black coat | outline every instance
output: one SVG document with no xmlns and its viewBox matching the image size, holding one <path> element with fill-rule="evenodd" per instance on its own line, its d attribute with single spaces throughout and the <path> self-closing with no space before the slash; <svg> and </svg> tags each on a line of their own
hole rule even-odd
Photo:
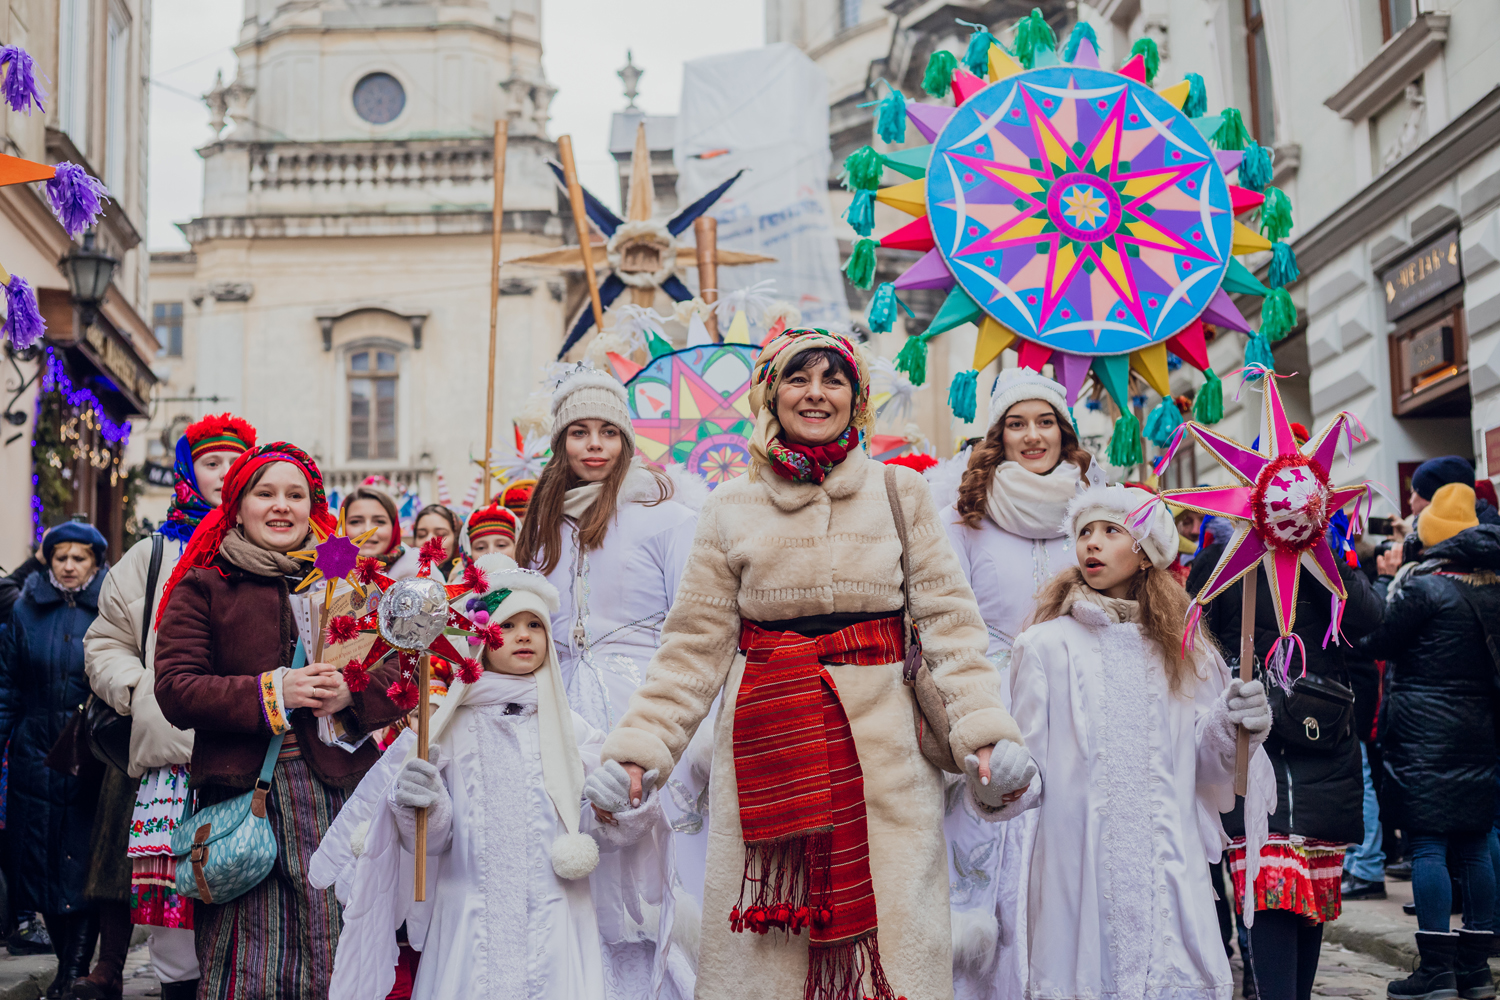
<svg viewBox="0 0 1500 1000">
<path fill-rule="evenodd" d="M 91 690 L 84 669 L 83 637 L 97 615 L 97 600 L 106 572 L 100 571 L 86 589 L 71 598 L 54 588 L 44 571 L 30 577 L 13 609 L 11 624 L 0 633 L 0 739 L 9 736 L 9 781 L 6 817 L 14 880 L 11 887 L 14 907 L 61 915 L 88 906 L 82 894 L 90 862 L 90 839 L 95 802 L 80 786 L 79 780 L 47 767 L 44 761 L 71 715 L 85 702 Z"/>
<path fill-rule="evenodd" d="M 1364 836 L 1362 809 L 1363 791 L 1362 765 L 1357 735 L 1352 730 L 1341 735 L 1329 750 L 1309 752 L 1288 744 L 1272 732 L 1264 743 L 1277 777 L 1277 810 L 1269 819 L 1269 831 L 1340 843 L 1360 843 Z M 1361 656 L 1346 645 L 1322 644 L 1330 622 L 1330 594 L 1305 570 L 1301 570 L 1294 630 L 1305 646 L 1307 673 L 1325 676 L 1351 687 L 1350 663 L 1358 663 Z M 1382 605 L 1365 574 L 1339 560 L 1340 572 L 1348 597 L 1342 621 L 1342 634 L 1352 642 L 1372 631 L 1381 621 Z M 1228 657 L 1238 657 L 1240 639 L 1242 588 L 1238 582 L 1209 604 L 1202 619 Z M 1259 572 L 1254 643 L 1257 657 L 1263 664 L 1280 636 L 1266 574 Z M 1223 544 L 1207 547 L 1194 562 L 1187 586 L 1189 593 L 1197 594 L 1223 553 Z M 1243 836 L 1242 803 L 1224 817 L 1225 830 L 1232 836 Z M 1294 654 L 1291 670 L 1300 675 L 1301 654 Z"/>
<path fill-rule="evenodd" d="M 1434 834 L 1487 831 L 1495 817 L 1496 736 L 1495 731 L 1496 667 L 1488 652 L 1479 621 L 1463 595 L 1466 590 L 1500 639 L 1500 526 L 1480 524 L 1424 551 L 1422 563 L 1406 565 L 1389 585 L 1383 625 L 1361 643 L 1369 655 L 1388 661 L 1388 679 L 1380 731 L 1385 776 L 1384 805 L 1390 822 L 1409 831 Z M 1386 590 L 1386 577 L 1377 585 Z"/>
</svg>

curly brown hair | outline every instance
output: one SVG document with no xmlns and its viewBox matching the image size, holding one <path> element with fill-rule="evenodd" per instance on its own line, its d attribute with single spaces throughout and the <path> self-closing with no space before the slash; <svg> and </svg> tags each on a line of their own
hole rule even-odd
<svg viewBox="0 0 1500 1000">
<path fill-rule="evenodd" d="M 955 507 L 965 527 L 977 528 L 987 508 L 987 497 L 996 467 L 1004 460 L 1004 419 L 1003 414 L 981 441 L 975 445 L 962 478 Z M 1087 472 L 1091 459 L 1089 452 L 1082 447 L 1071 419 L 1054 408 L 1063 440 L 1058 464 L 1065 461 L 1077 464 L 1082 475 Z"/>
<path fill-rule="evenodd" d="M 1155 641 L 1161 648 L 1169 689 L 1174 694 L 1183 692 L 1189 677 L 1199 680 L 1204 678 L 1190 658 L 1184 657 L 1182 648 L 1187 616 L 1191 601 L 1183 586 L 1166 571 L 1149 565 L 1132 578 L 1128 598 L 1138 603 L 1140 628 L 1147 639 Z M 1036 608 L 1026 623 L 1028 627 L 1061 617 L 1072 606 L 1074 589 L 1088 587 L 1079 568 L 1075 565 L 1058 573 L 1039 595 Z M 1195 645 L 1201 654 L 1218 648 L 1209 630 L 1196 626 Z"/>
</svg>

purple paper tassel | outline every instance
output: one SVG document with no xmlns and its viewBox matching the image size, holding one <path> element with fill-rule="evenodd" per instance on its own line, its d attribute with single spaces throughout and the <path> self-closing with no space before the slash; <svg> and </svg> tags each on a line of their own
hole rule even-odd
<svg viewBox="0 0 1500 1000">
<path fill-rule="evenodd" d="M 29 54 L 19 46 L 9 45 L 0 48 L 0 70 L 9 65 L 2 87 L 4 99 L 14 111 L 30 114 L 31 104 L 44 111 L 42 100 L 45 94 L 36 81 L 34 63 Z"/>
<path fill-rule="evenodd" d="M 43 336 L 47 327 L 40 312 L 34 291 L 25 279 L 14 274 L 5 289 L 7 312 L 3 330 L 13 348 L 18 351 L 28 348 Z"/>
<path fill-rule="evenodd" d="M 80 166 L 66 161 L 57 164 L 55 176 L 46 182 L 46 190 L 56 216 L 71 238 L 75 239 L 95 222 L 103 210 L 101 201 L 108 200 L 109 192 L 103 184 Z"/>
</svg>

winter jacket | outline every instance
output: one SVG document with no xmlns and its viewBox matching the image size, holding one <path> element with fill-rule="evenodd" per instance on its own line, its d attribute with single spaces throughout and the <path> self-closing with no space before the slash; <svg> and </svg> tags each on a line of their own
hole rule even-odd
<svg viewBox="0 0 1500 1000">
<path fill-rule="evenodd" d="M 139 778 L 149 769 L 189 762 L 192 750 L 192 732 L 176 728 L 166 721 L 155 698 L 155 674 L 152 665 L 157 639 L 154 621 L 142 643 L 142 626 L 153 539 L 148 537 L 132 547 L 112 570 L 100 594 L 99 615 L 85 637 L 86 669 L 93 692 L 121 714 L 131 716 L 130 777 Z M 155 607 L 182 551 L 180 543 L 163 537 L 161 559 L 153 602 Z"/>
<path fill-rule="evenodd" d="M 41 560 L 34 556 L 24 562 L 9 574 L 0 577 L 0 627 L 9 622 L 14 604 L 19 598 L 26 581 L 37 572 L 45 568 Z"/>
<path fill-rule="evenodd" d="M 1277 811 L 1269 818 L 1269 830 L 1336 843 L 1360 843 L 1363 839 L 1362 801 L 1364 784 L 1357 736 L 1352 726 L 1328 750 L 1304 751 L 1284 741 L 1273 731 L 1264 745 L 1278 779 Z M 1330 623 L 1330 594 L 1305 568 L 1299 579 L 1294 631 L 1302 640 L 1308 675 L 1322 675 L 1348 687 L 1354 686 L 1348 663 L 1361 657 L 1346 643 L 1323 642 Z M 1373 630 L 1381 621 L 1382 605 L 1365 574 L 1339 559 L 1339 571 L 1348 596 L 1340 627 L 1343 637 L 1353 643 Z M 1238 582 L 1209 604 L 1202 619 L 1228 657 L 1239 657 L 1242 589 Z M 1258 573 L 1254 648 L 1259 662 L 1265 663 L 1280 634 L 1266 573 Z M 1186 589 L 1196 595 L 1223 554 L 1222 543 L 1207 547 L 1195 561 Z M 1232 836 L 1243 836 L 1242 803 L 1223 819 L 1226 831 Z M 1296 650 L 1289 668 L 1293 677 L 1301 675 L 1302 650 Z"/>
<path fill-rule="evenodd" d="M 1369 655 L 1388 660 L 1389 672 L 1380 732 L 1385 778 L 1383 818 L 1409 831 L 1434 834 L 1486 831 L 1495 815 L 1496 738 L 1495 733 L 1496 666 L 1487 649 L 1482 628 L 1463 593 L 1470 596 L 1500 639 L 1500 526 L 1480 524 L 1424 551 L 1422 563 L 1407 563 L 1385 587 L 1387 603 L 1383 625 L 1361 643 Z"/>
<path fill-rule="evenodd" d="M 69 719 L 90 695 L 84 668 L 83 636 L 97 613 L 97 602 L 106 574 L 102 569 L 81 593 L 67 596 L 54 587 L 45 571 L 31 575 L 13 609 L 10 627 L 0 631 L 0 740 L 9 738 L 9 784 L 7 814 L 14 907 L 59 915 L 87 905 L 82 892 L 89 869 L 91 829 L 97 789 L 85 790 L 78 780 L 43 764 Z"/>
<path fill-rule="evenodd" d="M 297 637 L 285 578 L 250 574 L 219 556 L 211 566 L 191 568 L 175 586 L 157 638 L 155 695 L 166 720 L 179 728 L 195 730 L 190 768 L 192 787 L 211 785 L 244 789 L 253 787 L 272 735 L 262 701 L 261 674 L 292 664 Z M 372 739 L 353 752 L 324 744 L 317 735 L 317 720 L 306 707 L 290 711 L 291 727 L 314 774 L 325 784 L 351 790 L 380 755 Z M 395 656 L 370 672 L 370 686 L 355 695 L 343 718 L 350 731 L 368 733 L 390 724 L 403 714 L 384 693 L 395 678 Z"/>
<path fill-rule="evenodd" d="M 745 860 L 733 751 L 734 710 L 746 661 L 737 653 L 742 618 L 763 623 L 837 614 L 897 612 L 902 606 L 900 545 L 883 480 L 886 467 L 855 450 L 819 484 L 791 482 L 765 470 L 758 478 L 740 477 L 720 485 L 704 504 L 677 596 L 663 626 L 663 640 L 627 713 L 606 741 L 602 757 L 658 769 L 663 784 L 718 695 L 723 697 L 714 732 L 708 852 L 697 988 L 700 996 L 755 1000 L 802 995 L 807 969 L 807 936 L 732 934 L 727 918 L 739 895 Z M 862 769 L 867 813 L 871 876 L 879 913 L 879 944 L 885 972 L 896 994 L 941 1000 L 953 994 L 943 775 L 919 755 L 911 699 L 898 663 L 827 666 L 848 717 Z M 1020 742 L 1019 728 L 1001 705 L 998 677 L 988 659 L 985 627 L 925 481 L 912 470 L 896 468 L 897 496 L 908 527 L 911 608 L 935 682 L 945 696 L 951 725 L 950 744 L 958 758 L 1003 739 Z"/>
</svg>

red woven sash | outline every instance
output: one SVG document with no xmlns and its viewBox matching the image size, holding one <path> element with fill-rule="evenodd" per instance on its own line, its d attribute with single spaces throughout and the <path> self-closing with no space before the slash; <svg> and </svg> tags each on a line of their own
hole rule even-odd
<svg viewBox="0 0 1500 1000">
<path fill-rule="evenodd" d="M 877 941 L 877 912 L 871 877 L 862 773 L 848 720 L 824 662 L 871 665 L 901 661 L 904 651 L 900 616 L 852 625 L 816 640 L 791 632 L 771 632 L 743 621 L 740 645 L 748 658 L 734 711 L 734 752 L 741 823 L 747 853 L 741 895 L 730 916 L 732 930 L 765 933 L 773 929 L 794 933 L 810 929 L 809 967 L 803 1000 L 861 1000 L 863 974 L 869 970 L 874 999 L 896 1000 L 881 967 Z"/>
</svg>

